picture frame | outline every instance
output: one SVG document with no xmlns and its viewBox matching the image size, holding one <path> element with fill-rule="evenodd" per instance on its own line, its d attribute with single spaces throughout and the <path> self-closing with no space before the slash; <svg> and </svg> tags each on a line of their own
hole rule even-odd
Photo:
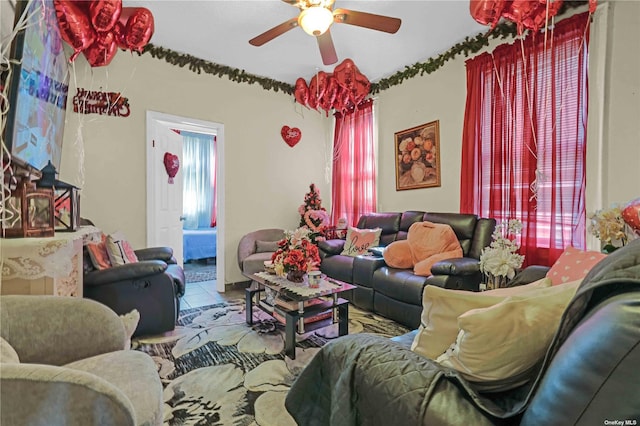
<svg viewBox="0 0 640 426">
<path fill-rule="evenodd" d="M 396 161 L 396 191 L 436 187 L 441 187 L 439 119 L 411 128 L 394 133 Z"/>
</svg>

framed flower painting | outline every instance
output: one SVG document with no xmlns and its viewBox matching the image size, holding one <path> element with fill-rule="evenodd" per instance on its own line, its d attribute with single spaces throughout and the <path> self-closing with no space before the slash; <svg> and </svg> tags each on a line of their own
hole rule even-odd
<svg viewBox="0 0 640 426">
<path fill-rule="evenodd" d="M 440 162 L 439 120 L 428 123 L 395 133 L 396 171 L 396 191 L 403 190 L 436 187 L 441 186 Z"/>
</svg>

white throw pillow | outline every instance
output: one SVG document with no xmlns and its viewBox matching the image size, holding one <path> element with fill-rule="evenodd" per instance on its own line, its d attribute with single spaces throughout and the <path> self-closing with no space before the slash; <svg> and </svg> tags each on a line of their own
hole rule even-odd
<svg viewBox="0 0 640 426">
<path fill-rule="evenodd" d="M 140 319 L 140 314 L 138 310 L 134 309 L 128 313 L 120 316 L 125 330 L 125 334 L 124 349 L 127 350 L 131 349 L 131 338 L 137 327 Z"/>
<path fill-rule="evenodd" d="M 551 282 L 547 277 L 535 282 L 525 285 L 482 292 L 475 292 L 445 289 L 434 286 L 426 286 L 423 293 L 423 309 L 421 319 L 421 324 L 411 347 L 413 351 L 429 358 L 435 359 L 454 343 L 459 331 L 457 322 L 458 316 L 472 309 L 489 307 L 501 302 L 508 296 L 523 294 L 551 286 Z"/>
<path fill-rule="evenodd" d="M 110 235 L 106 239 L 106 246 L 109 259 L 112 265 L 122 265 L 128 263 L 134 263 L 139 261 L 133 249 L 122 232 L 118 231 Z"/>
<path fill-rule="evenodd" d="M 470 381 L 485 383 L 483 390 L 505 390 L 520 385 L 529 379 L 527 374 L 545 354 L 558 326 L 564 310 L 574 295 L 581 281 L 540 289 L 521 295 L 512 296 L 493 306 L 471 310 L 459 316 L 457 323 L 460 330 L 454 344 L 443 354 L 435 360 L 442 365 L 457 370 Z M 514 381 L 509 381 L 510 378 L 518 378 Z"/>
<path fill-rule="evenodd" d="M 369 248 L 378 246 L 382 230 L 381 228 L 367 229 L 362 229 L 349 227 L 347 233 L 345 244 L 341 255 L 351 256 L 353 257 L 367 253 Z"/>
</svg>

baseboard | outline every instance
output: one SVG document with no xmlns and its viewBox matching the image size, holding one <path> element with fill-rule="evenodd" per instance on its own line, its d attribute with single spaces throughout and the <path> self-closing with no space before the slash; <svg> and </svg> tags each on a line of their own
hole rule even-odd
<svg viewBox="0 0 640 426">
<path fill-rule="evenodd" d="M 239 282 L 225 283 L 225 289 L 226 291 L 239 290 L 243 290 L 251 285 L 251 281 L 241 281 Z"/>
</svg>

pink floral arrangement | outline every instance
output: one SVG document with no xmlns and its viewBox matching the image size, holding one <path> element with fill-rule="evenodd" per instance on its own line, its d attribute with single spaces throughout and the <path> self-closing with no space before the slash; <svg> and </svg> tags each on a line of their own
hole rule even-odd
<svg viewBox="0 0 640 426">
<path fill-rule="evenodd" d="M 306 228 L 302 227 L 292 231 L 285 231 L 285 237 L 278 242 L 278 249 L 272 256 L 272 261 L 277 275 L 283 275 L 290 271 L 306 271 L 317 270 L 320 262 L 319 252 L 317 246 L 312 242 L 311 235 L 311 231 Z"/>
</svg>

